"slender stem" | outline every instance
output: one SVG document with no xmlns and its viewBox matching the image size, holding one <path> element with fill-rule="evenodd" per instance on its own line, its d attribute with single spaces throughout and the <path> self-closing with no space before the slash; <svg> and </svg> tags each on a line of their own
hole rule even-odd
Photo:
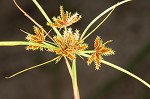
<svg viewBox="0 0 150 99">
<path fill-rule="evenodd" d="M 91 26 L 99 19 L 104 15 L 113 9 L 115 9 L 113 8 L 121 5 L 127 2 L 132 1 L 130 0 L 125 0 L 123 1 L 122 1 L 112 6 L 104 11 L 100 14 L 92 21 L 91 22 L 85 29 L 82 34 L 80 38 L 80 41 L 82 39 Z"/>
<path fill-rule="evenodd" d="M 66 57 L 64 57 L 65 59 L 68 70 L 71 77 L 72 80 L 72 70 L 68 60 Z"/>
<path fill-rule="evenodd" d="M 100 61 L 105 64 L 118 70 L 136 79 L 142 83 L 146 86 L 150 88 L 150 84 L 149 84 L 142 79 L 128 71 L 118 66 L 104 60 Z M 84 54 L 80 54 L 85 57 L 89 57 L 91 55 L 86 54 L 82 53 Z"/>
<path fill-rule="evenodd" d="M 43 29 L 45 34 L 53 41 L 52 37 L 49 35 L 48 34 L 44 28 L 37 22 L 28 14 L 17 4 L 16 0 L 13 0 L 14 3 L 19 10 L 28 18 L 36 25 L 40 28 L 42 28 Z M 23 32 L 28 34 L 28 33 L 22 30 L 21 31 Z"/>
<path fill-rule="evenodd" d="M 51 22 L 51 21 L 48 16 L 40 5 L 37 1 L 38 0 L 32 0 L 34 3 L 38 8 L 47 21 L 47 22 Z M 58 28 L 52 27 L 55 32 L 58 36 L 62 36 L 58 30 L 56 29 Z"/>
<path fill-rule="evenodd" d="M 87 57 L 90 57 L 90 55 L 85 53 L 79 53 L 79 55 L 89 58 Z"/>
<path fill-rule="evenodd" d="M 74 95 L 74 99 L 80 99 L 79 91 L 77 83 L 77 79 L 76 66 L 76 60 L 73 60 L 72 67 L 72 69 L 67 58 L 65 57 L 64 56 L 68 70 L 71 77 L 73 89 Z"/>
<path fill-rule="evenodd" d="M 29 70 L 42 66 L 56 60 L 57 59 L 59 58 L 57 57 L 53 59 L 42 63 L 31 67 L 23 70 L 12 75 L 8 77 L 4 77 L 8 79 L 16 76 Z"/>
<path fill-rule="evenodd" d="M 13 46 L 26 45 L 30 45 L 41 46 L 43 44 L 29 42 L 25 41 L 0 41 L 0 46 Z"/>
<path fill-rule="evenodd" d="M 37 46 L 41 46 L 45 48 L 53 49 L 57 49 L 58 48 L 52 45 L 47 43 L 43 44 L 35 43 L 24 41 L 0 41 L 0 46 L 17 46 L 30 45 Z"/>
<path fill-rule="evenodd" d="M 43 42 L 44 46 L 45 46 L 52 49 L 58 49 L 58 48 L 54 46 L 49 43 Z"/>
<path fill-rule="evenodd" d="M 31 17 L 20 7 L 19 6 L 16 2 L 16 0 L 13 0 L 14 3 L 19 10 L 27 17 L 35 24 L 40 28 L 41 28 L 43 27 L 39 24 Z"/>
<path fill-rule="evenodd" d="M 104 60 L 102 60 L 102 64 L 103 63 L 118 70 L 125 73 L 126 74 L 136 79 L 142 83 L 146 86 L 150 88 L 150 84 L 149 84 L 142 79 L 128 71 L 118 66 Z"/>
<path fill-rule="evenodd" d="M 76 99 L 76 93 L 74 83 L 72 70 L 68 60 L 66 57 L 64 57 L 66 62 L 67 67 L 72 81 L 73 92 L 74 94 L 74 99 Z"/>
<path fill-rule="evenodd" d="M 76 60 L 77 59 L 73 60 L 72 67 L 73 81 L 74 89 L 75 93 L 74 91 L 75 95 L 75 99 L 80 99 L 80 97 L 78 85 L 77 80 L 77 75 L 76 64 Z"/>
<path fill-rule="evenodd" d="M 79 53 L 94 53 L 96 51 L 94 50 L 88 50 L 84 51 L 80 51 Z"/>
<path fill-rule="evenodd" d="M 98 25 L 89 33 L 82 39 L 80 40 L 83 41 L 88 37 L 100 27 L 106 20 L 112 13 L 116 7 L 114 7 L 110 12 Z"/>
</svg>

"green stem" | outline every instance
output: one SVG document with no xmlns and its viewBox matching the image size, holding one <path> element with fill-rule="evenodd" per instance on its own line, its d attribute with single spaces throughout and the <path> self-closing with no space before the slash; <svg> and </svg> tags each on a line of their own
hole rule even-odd
<svg viewBox="0 0 150 99">
<path fill-rule="evenodd" d="M 79 55 L 89 58 L 87 57 L 90 57 L 90 55 L 85 53 L 79 53 Z"/>
<path fill-rule="evenodd" d="M 79 53 L 94 53 L 96 51 L 94 50 L 88 50 L 84 51 L 80 51 Z"/>
<path fill-rule="evenodd" d="M 44 42 L 43 41 L 44 46 L 46 46 L 48 48 L 54 49 L 58 49 L 58 48 L 48 43 Z"/>
<path fill-rule="evenodd" d="M 114 11 L 115 7 L 110 11 L 110 12 L 98 25 L 89 33 L 82 39 L 80 40 L 83 41 L 87 38 L 99 28 L 107 19 L 112 13 Z"/>
<path fill-rule="evenodd" d="M 27 45 L 40 46 L 44 47 L 45 48 L 50 48 L 53 49 L 51 48 L 56 49 L 56 47 L 52 45 L 46 43 L 44 44 L 35 43 L 24 41 L 1 41 L 0 44 L 0 46 L 16 46 Z"/>
<path fill-rule="evenodd" d="M 122 68 L 116 65 L 111 63 L 104 60 L 100 61 L 105 64 L 118 70 L 136 79 L 142 83 L 146 86 L 150 88 L 150 84 L 149 84 L 137 76 Z M 89 57 L 91 55 L 85 54 L 83 52 L 82 56 L 87 57 Z"/>
<path fill-rule="evenodd" d="M 47 21 L 47 22 L 51 22 L 51 21 L 48 16 L 40 5 L 37 1 L 38 0 L 32 0 L 37 7 L 40 11 Z M 58 36 L 62 36 L 58 30 L 56 29 L 58 28 L 52 27 L 55 32 Z"/>
<path fill-rule="evenodd" d="M 104 60 L 102 60 L 102 64 L 103 63 L 116 69 L 122 72 L 123 72 L 128 75 L 136 79 L 142 83 L 146 86 L 150 88 L 150 84 L 149 84 L 137 76 L 122 68 L 118 66 Z"/>
<path fill-rule="evenodd" d="M 74 81 L 77 85 L 77 77 L 76 64 L 76 60 L 77 59 L 73 60 L 72 67 L 73 80 L 73 83 Z"/>
<path fill-rule="evenodd" d="M 79 93 L 77 85 L 77 81 L 76 70 L 76 64 L 74 60 L 72 64 L 72 69 L 69 62 L 67 58 L 65 57 L 64 56 L 66 63 L 67 67 L 72 81 L 73 91 L 74 95 L 74 99 L 81 99 L 77 97 L 79 96 L 78 92 Z"/>
<path fill-rule="evenodd" d="M 28 68 L 18 72 L 8 77 L 4 77 L 8 79 L 16 76 L 20 74 L 35 68 L 42 66 L 44 66 L 44 65 L 49 63 L 58 59 L 58 57 L 57 57 L 53 59 L 42 63 Z"/>
<path fill-rule="evenodd" d="M 72 80 L 73 79 L 72 76 L 72 71 L 71 66 L 67 58 L 65 57 L 64 56 L 66 63 L 70 76 Z"/>
<path fill-rule="evenodd" d="M 77 77 L 76 64 L 76 60 L 77 59 L 73 60 L 72 66 L 72 70 L 73 80 L 72 79 L 74 88 L 75 93 L 74 91 L 75 97 L 75 99 L 80 99 L 79 91 L 77 81 Z"/>
<path fill-rule="evenodd" d="M 92 21 L 91 22 L 85 29 L 82 34 L 80 38 L 80 41 L 82 39 L 91 26 L 99 19 L 104 15 L 116 7 L 121 5 L 127 2 L 132 1 L 130 0 L 126 0 L 122 1 L 112 6 L 104 11 L 100 14 Z"/>
</svg>

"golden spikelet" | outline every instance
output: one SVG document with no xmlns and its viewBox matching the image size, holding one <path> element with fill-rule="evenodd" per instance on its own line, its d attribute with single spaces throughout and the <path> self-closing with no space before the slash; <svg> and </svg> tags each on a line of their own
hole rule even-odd
<svg viewBox="0 0 150 99">
<path fill-rule="evenodd" d="M 63 7 L 64 6 L 60 6 L 60 16 L 56 17 L 58 18 L 54 17 L 52 18 L 54 22 L 55 23 L 51 22 L 50 22 L 46 24 L 52 27 L 61 28 L 67 27 L 80 20 L 81 19 L 81 15 L 80 15 L 76 12 L 75 14 L 71 15 L 71 12 L 66 11 L 66 13 L 64 12 Z"/>
<path fill-rule="evenodd" d="M 28 40 L 30 42 L 42 44 L 43 43 L 45 39 L 44 32 L 42 28 L 39 28 L 35 26 L 33 26 L 33 29 L 35 33 L 35 35 L 29 34 L 27 35 L 26 40 Z M 43 50 L 43 47 L 30 45 L 25 48 L 28 50 L 39 50 L 37 49 Z"/>
<path fill-rule="evenodd" d="M 79 51 L 82 51 L 88 48 L 87 44 L 86 44 L 79 42 L 79 31 L 77 30 L 76 29 L 75 33 L 73 33 L 71 28 L 67 29 L 66 32 L 65 30 L 63 35 L 62 37 L 58 36 L 59 35 L 53 37 L 54 40 L 58 48 L 59 49 L 54 50 L 50 50 L 48 51 L 54 52 L 58 55 L 60 55 L 60 58 L 56 61 L 58 62 L 62 57 L 63 56 L 64 56 L 70 59 L 70 60 L 74 60 L 76 58 L 75 54 L 78 54 Z"/>
<path fill-rule="evenodd" d="M 112 41 L 113 40 L 110 40 L 106 42 L 105 41 L 104 45 L 102 40 L 98 35 L 95 40 L 94 46 L 95 50 L 95 51 L 89 58 L 87 62 L 89 64 L 91 64 L 93 60 L 95 62 L 96 68 L 94 69 L 98 70 L 100 68 L 100 64 L 102 59 L 103 54 L 104 56 L 113 55 L 115 54 L 113 50 L 110 48 L 105 47 L 105 45 Z"/>
</svg>

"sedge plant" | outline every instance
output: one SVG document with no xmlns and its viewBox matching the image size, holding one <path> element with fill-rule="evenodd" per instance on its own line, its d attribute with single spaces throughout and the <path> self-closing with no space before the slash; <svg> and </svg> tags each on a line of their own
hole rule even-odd
<svg viewBox="0 0 150 99">
<path fill-rule="evenodd" d="M 109 40 L 105 42 L 103 42 L 101 37 L 99 36 L 98 35 L 94 41 L 94 47 L 93 51 L 88 49 L 88 45 L 85 41 L 89 36 L 95 32 L 97 28 L 99 28 L 110 15 L 114 10 L 117 7 L 127 2 L 132 1 L 130 0 L 126 0 L 119 2 L 116 4 L 110 7 L 101 13 L 94 19 L 90 22 L 83 32 L 81 32 L 77 29 L 73 31 L 73 30 L 70 26 L 78 21 L 82 18 L 80 14 L 76 13 L 72 14 L 72 13 L 68 11 L 64 11 L 64 10 L 63 6 L 60 6 L 60 15 L 57 17 L 53 17 L 51 21 L 47 14 L 45 12 L 37 1 L 38 0 L 32 0 L 42 14 L 46 20 L 47 22 L 47 26 L 56 33 L 53 37 L 51 36 L 50 32 L 48 32 L 38 23 L 31 17 L 20 7 L 18 5 L 15 0 L 13 0 L 13 1 L 19 10 L 34 23 L 33 29 L 34 33 L 29 33 L 23 30 L 20 30 L 25 33 L 26 33 L 25 41 L 0 41 L 0 46 L 26 46 L 26 50 L 30 50 L 33 51 L 38 50 L 43 51 L 47 51 L 50 53 L 55 53 L 56 57 L 50 60 L 40 64 L 31 67 L 18 72 L 6 78 L 11 78 L 29 70 L 39 67 L 54 61 L 57 63 L 58 62 L 63 58 L 64 58 L 68 70 L 72 81 L 74 99 L 80 99 L 79 89 L 78 87 L 77 78 L 76 59 L 78 55 L 81 59 L 87 58 L 87 64 L 90 65 L 93 61 L 95 64 L 95 69 L 98 70 L 100 69 L 102 63 L 107 65 L 124 73 L 136 79 L 142 83 L 150 89 L 150 85 L 146 82 L 137 76 L 126 70 L 116 65 L 105 60 L 104 60 L 103 56 L 115 55 L 115 51 L 107 46 L 108 43 L 112 42 L 112 40 Z M 104 15 L 107 14 L 105 18 L 91 31 L 89 33 L 88 29 Z"/>
</svg>

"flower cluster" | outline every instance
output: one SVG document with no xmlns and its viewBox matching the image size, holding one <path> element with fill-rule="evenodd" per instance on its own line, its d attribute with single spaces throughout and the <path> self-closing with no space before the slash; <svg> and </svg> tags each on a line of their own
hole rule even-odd
<svg viewBox="0 0 150 99">
<path fill-rule="evenodd" d="M 35 26 L 33 26 L 33 29 L 35 33 L 35 35 L 29 34 L 27 35 L 26 40 L 28 40 L 30 42 L 36 43 L 43 44 L 43 43 L 45 40 L 44 32 L 42 28 L 39 28 Z M 37 46 L 29 45 L 25 48 L 28 50 L 39 50 L 37 49 L 43 50 L 43 47 Z"/>
<path fill-rule="evenodd" d="M 87 62 L 89 64 L 91 64 L 92 61 L 94 61 L 96 66 L 96 70 L 98 70 L 100 68 L 100 64 L 102 59 L 102 55 L 106 56 L 110 55 L 114 55 L 115 54 L 113 50 L 110 48 L 105 47 L 106 44 L 112 41 L 113 40 L 110 40 L 106 42 L 103 44 L 102 40 L 98 35 L 95 40 L 94 47 L 95 48 L 95 52 L 90 56 Z"/>
<path fill-rule="evenodd" d="M 56 17 L 58 18 L 54 17 L 53 16 L 53 21 L 55 22 L 47 22 L 47 25 L 51 26 L 49 27 L 61 28 L 61 30 L 59 31 L 61 35 L 56 35 L 53 37 L 52 38 L 53 42 L 52 43 L 48 43 L 49 45 L 51 44 L 56 47 L 58 48 L 56 49 L 49 48 L 48 51 L 53 52 L 54 52 L 59 56 L 56 61 L 57 63 L 62 57 L 66 57 L 72 61 L 75 59 L 77 55 L 81 57 L 82 57 L 85 51 L 88 52 L 88 45 L 84 43 L 84 41 L 80 36 L 79 30 L 75 30 L 75 32 L 73 32 L 72 28 L 68 26 L 70 26 L 74 23 L 80 20 L 81 19 L 81 15 L 80 15 L 76 12 L 75 14 L 71 15 L 71 12 L 66 11 L 66 14 L 64 10 L 63 11 L 63 6 L 60 6 L 60 16 Z M 103 54 L 105 56 L 109 55 L 113 55 L 114 53 L 114 52 L 111 48 L 107 48 L 106 45 L 108 43 L 112 41 L 113 40 L 110 40 L 104 43 L 103 45 L 102 40 L 98 35 L 96 39 L 95 38 L 94 48 L 95 48 L 91 54 L 88 58 L 87 64 L 91 64 L 93 60 L 94 61 L 96 66 L 95 69 L 98 70 L 100 66 Z M 44 45 L 46 43 L 44 34 L 44 30 L 43 28 L 39 28 L 35 26 L 33 28 L 36 35 L 34 35 L 28 34 L 26 38 L 29 42 L 32 42 L 42 44 Z M 25 48 L 28 50 L 36 50 L 38 49 L 43 50 L 43 47 L 41 46 L 42 47 L 30 45 Z"/>
<path fill-rule="evenodd" d="M 81 17 L 78 13 L 76 13 L 72 15 L 71 16 L 71 12 L 66 11 L 66 13 L 64 12 L 63 7 L 64 6 L 60 6 L 60 16 L 56 17 L 58 18 L 54 17 L 52 18 L 54 22 L 55 23 L 49 22 L 46 24 L 53 27 L 62 28 L 69 26 L 78 21 L 82 18 Z"/>
<path fill-rule="evenodd" d="M 64 56 L 68 57 L 70 60 L 74 60 L 76 58 L 75 54 L 76 55 L 80 54 L 77 52 L 82 51 L 83 51 L 88 48 L 88 45 L 84 43 L 79 41 L 79 32 L 77 29 L 74 34 L 73 32 L 70 27 L 69 30 L 68 28 L 66 32 L 65 30 L 62 37 L 58 36 L 54 36 L 53 38 L 56 43 L 56 44 L 59 49 L 55 50 L 51 50 L 50 48 L 50 51 L 54 52 L 58 55 L 60 55 L 59 59 L 57 61 L 59 60 Z"/>
<path fill-rule="evenodd" d="M 26 16 L 37 26 L 33 26 L 33 29 L 35 34 L 31 34 L 26 32 L 22 30 L 23 32 L 27 34 L 26 39 L 28 41 L 20 41 L 0 42 L 0 46 L 12 46 L 23 45 L 27 46 L 25 50 L 34 50 L 32 51 L 38 50 L 43 51 L 43 50 L 47 51 L 51 53 L 54 53 L 58 56 L 48 61 L 42 63 L 23 70 L 5 78 L 11 78 L 26 71 L 42 66 L 53 61 L 59 62 L 63 57 L 64 57 L 70 76 L 71 76 L 74 94 L 74 99 L 80 99 L 79 90 L 77 82 L 76 60 L 77 55 L 78 56 L 82 58 L 84 57 L 88 58 L 87 63 L 88 65 L 94 62 L 96 66 L 95 67 L 96 70 L 99 70 L 101 66 L 101 63 L 103 63 L 114 68 L 127 74 L 138 80 L 148 87 L 150 88 L 150 84 L 149 84 L 140 78 L 124 69 L 118 66 L 104 60 L 102 56 L 114 55 L 115 51 L 110 48 L 105 46 L 110 42 L 112 42 L 112 40 L 107 41 L 103 43 L 102 39 L 98 35 L 96 38 L 94 44 L 94 48 L 93 50 L 89 50 L 88 44 L 84 42 L 86 38 L 87 38 L 93 33 L 94 33 L 97 28 L 103 24 L 103 23 L 110 15 L 116 7 L 131 0 L 125 0 L 116 4 L 111 7 L 107 9 L 96 17 L 85 29 L 81 34 L 78 29 L 72 31 L 71 25 L 75 23 L 81 19 L 81 14 L 80 16 L 77 12 L 73 14 L 71 14 L 71 12 L 66 11 L 66 13 L 63 9 L 63 6 L 60 6 L 60 16 L 52 18 L 53 22 L 51 21 L 45 12 L 36 0 L 32 0 L 39 9 L 47 21 L 47 25 L 50 26 L 51 30 L 53 29 L 56 34 L 52 37 L 51 38 L 50 32 L 46 32 L 46 30 L 31 17 L 22 9 L 19 7 L 15 0 L 13 0 L 15 4 L 21 12 L 23 12 L 25 16 Z M 105 14 L 108 13 L 109 11 L 109 13 L 93 30 L 86 35 L 87 32 L 92 25 L 100 18 Z M 68 62 L 68 58 L 71 61 L 72 65 L 71 67 L 69 60 Z M 46 37 L 49 37 L 50 40 L 46 40 Z"/>
</svg>

